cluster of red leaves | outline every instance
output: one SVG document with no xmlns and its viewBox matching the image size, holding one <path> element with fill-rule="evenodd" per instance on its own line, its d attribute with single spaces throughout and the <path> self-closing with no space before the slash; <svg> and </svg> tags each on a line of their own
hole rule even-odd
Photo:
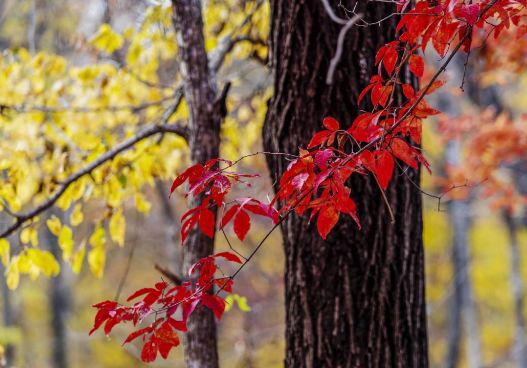
<svg viewBox="0 0 527 368">
<path fill-rule="evenodd" d="M 179 345 L 180 341 L 177 332 L 187 332 L 187 319 L 198 308 L 204 306 L 212 310 L 217 319 L 221 319 L 225 309 L 225 300 L 213 292 L 216 285 L 221 291 L 232 292 L 232 279 L 228 277 L 215 278 L 218 267 L 216 261 L 219 257 L 231 262 L 243 263 L 236 255 L 228 252 L 223 252 L 199 260 L 189 271 L 189 276 L 193 280 L 183 282 L 179 285 L 172 285 L 164 281 L 156 283 L 154 287 L 139 289 L 127 298 L 128 302 L 141 298 L 131 306 L 125 306 L 113 301 L 104 301 L 93 306 L 98 309 L 90 335 L 104 324 L 104 331 L 107 336 L 117 324 L 125 322 L 131 323 L 136 326 L 150 316 L 154 316 L 154 321 L 147 326 L 131 333 L 125 340 L 123 345 L 141 337 L 143 342 L 141 358 L 144 362 L 153 362 L 157 357 L 158 353 L 166 359 L 171 349 Z M 199 270 L 199 278 L 194 277 Z"/>
<path fill-rule="evenodd" d="M 224 213 L 221 223 L 221 228 L 225 227 L 234 217 L 234 231 L 242 242 L 250 228 L 250 218 L 247 212 L 270 218 L 276 222 L 277 218 L 274 208 L 254 198 L 241 198 L 230 204 L 225 203 L 225 198 L 232 188 L 232 182 L 250 185 L 245 179 L 259 176 L 252 174 L 245 174 L 227 171 L 235 165 L 231 161 L 220 159 L 209 160 L 205 165 L 195 164 L 176 177 L 170 189 L 170 196 L 180 186 L 188 180 L 188 186 L 185 197 L 195 197 L 202 194 L 201 203 L 196 207 L 186 212 L 182 217 L 181 239 L 182 245 L 193 228 L 198 224 L 202 232 L 212 238 L 216 228 L 216 215 L 214 209 L 222 208 Z M 219 163 L 226 163 L 226 168 L 219 168 Z"/>
<path fill-rule="evenodd" d="M 465 154 L 459 165 L 450 165 L 446 167 L 446 177 L 438 178 L 436 182 L 446 190 L 466 182 L 474 185 L 469 185 L 461 190 L 449 192 L 450 197 L 456 199 L 465 199 L 474 189 L 482 189 L 483 197 L 489 199 L 491 208 L 498 210 L 508 210 L 513 212 L 527 204 L 527 197 L 519 193 L 507 167 L 515 163 L 519 160 L 524 160 L 527 149 L 527 133 L 525 129 L 526 115 L 519 121 L 514 121 L 506 114 L 496 115 L 494 111 L 488 110 L 478 114 L 466 115 L 460 118 L 456 118 L 456 122 L 461 120 L 464 124 L 456 125 L 448 118 L 442 119 L 439 123 L 440 130 L 445 140 L 456 139 L 462 142 L 465 148 Z"/>
<path fill-rule="evenodd" d="M 280 182 L 276 197 L 268 205 L 253 198 L 242 198 L 229 202 L 224 201 L 234 182 L 247 184 L 244 180 L 253 176 L 229 171 L 236 163 L 219 159 L 192 166 L 176 178 L 171 189 L 171 193 L 188 180 L 186 195 L 197 198 L 198 205 L 182 216 L 182 243 L 197 225 L 205 235 L 213 237 L 218 220 L 216 214 L 221 213 L 221 230 L 232 221 L 235 233 L 242 242 L 251 226 L 250 214 L 271 218 L 276 224 L 292 212 L 302 215 L 309 211 L 310 221 L 316 217 L 317 230 L 324 240 L 337 223 L 342 213 L 352 216 L 360 229 L 360 222 L 349 181 L 350 175 L 373 175 L 381 191 L 388 189 L 397 160 L 416 170 L 420 163 L 430 169 L 419 148 L 423 120 L 440 112 L 428 106 L 424 98 L 444 84 L 435 77 L 419 88 L 404 82 L 403 76 L 407 69 L 417 77 L 422 78 L 425 71 L 425 61 L 417 52 L 424 51 L 430 43 L 440 56 L 444 57 L 452 47 L 456 50 L 461 47 L 468 52 L 472 46 L 474 31 L 492 34 L 496 37 L 513 26 L 523 31 L 524 12 L 527 0 L 491 0 L 466 2 L 461 0 L 421 0 L 410 10 L 411 0 L 397 1 L 398 12 L 405 12 L 396 28 L 400 36 L 379 49 L 376 58 L 377 72 L 357 99 L 359 105 L 369 97 L 371 109 L 357 117 L 347 129 L 342 129 L 338 121 L 330 116 L 323 121 L 324 129 L 314 135 L 306 149 L 301 149 L 298 157 L 290 163 Z M 183 331 L 188 316 L 200 305 L 210 308 L 219 319 L 224 309 L 224 300 L 211 292 L 215 285 L 228 292 L 232 287 L 232 278 L 214 279 L 217 256 L 242 263 L 233 253 L 222 253 L 199 260 L 190 272 L 200 271 L 200 277 L 196 283 L 188 283 L 170 288 L 164 282 L 138 292 L 131 297 L 144 296 L 143 300 L 128 308 L 109 301 L 95 305 L 98 309 L 94 330 L 106 322 L 104 331 L 108 334 L 116 323 L 129 321 L 136 324 L 152 313 L 157 316 L 151 325 L 130 335 L 126 343 L 142 335 L 144 343 L 142 360 L 153 361 L 159 352 L 165 358 L 171 348 L 179 343 L 175 330 Z M 401 102 L 394 98 L 398 88 L 406 99 Z M 182 318 L 178 321 L 172 317 L 178 309 Z M 160 304 L 160 310 L 151 308 L 154 303 Z M 159 311 L 165 311 L 165 317 L 158 317 Z M 273 209 L 277 203 L 280 211 Z"/>
</svg>

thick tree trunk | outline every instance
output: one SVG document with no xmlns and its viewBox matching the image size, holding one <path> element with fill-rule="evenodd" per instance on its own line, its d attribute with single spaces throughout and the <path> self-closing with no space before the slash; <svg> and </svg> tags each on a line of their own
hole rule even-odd
<svg viewBox="0 0 527 368">
<path fill-rule="evenodd" d="M 185 98 L 190 114 L 190 134 L 189 145 L 191 153 L 191 159 L 193 163 L 203 163 L 219 156 L 221 110 L 216 102 L 217 96 L 213 73 L 209 68 L 203 33 L 203 22 L 201 10 L 201 4 L 199 0 L 172 0 L 175 25 L 181 62 L 181 71 L 184 77 L 184 90 Z M 188 324 L 188 331 L 186 338 L 185 356 L 188 368 L 218 368 L 218 356 L 216 340 L 216 324 L 212 312 L 207 308 L 201 308 L 190 317 Z M 214 239 L 209 238 L 199 230 L 195 230 L 190 234 L 183 251 L 183 274 L 187 276 L 189 267 L 200 259 L 213 253 Z M 193 200 L 192 208 L 202 200 L 198 197 Z"/>
<path fill-rule="evenodd" d="M 404 174 L 398 169 L 386 193 L 397 220 L 392 224 L 378 187 L 372 177 L 352 179 L 352 189 L 362 226 L 360 231 L 352 219 L 344 216 L 325 242 L 307 218 L 290 217 L 282 226 L 286 258 L 286 367 L 428 367 L 421 205 L 420 191 L 408 180 L 419 184 L 419 172 L 410 169 Z M 297 153 L 299 146 L 305 146 L 314 132 L 320 130 L 323 117 L 331 114 L 347 127 L 359 112 L 355 101 L 374 71 L 374 59 L 378 47 L 394 38 L 395 17 L 377 26 L 353 28 L 346 38 L 344 53 L 331 86 L 324 84 L 329 62 L 335 51 L 340 26 L 332 22 L 326 14 L 321 1 L 272 0 L 271 58 L 275 79 L 275 94 L 270 102 L 264 130 L 264 144 L 267 151 Z M 356 8 L 368 21 L 379 20 L 396 11 L 392 3 L 347 0 L 340 3 L 348 9 Z M 284 172 L 288 163 L 276 156 L 269 156 L 269 165 L 273 181 Z"/>
</svg>

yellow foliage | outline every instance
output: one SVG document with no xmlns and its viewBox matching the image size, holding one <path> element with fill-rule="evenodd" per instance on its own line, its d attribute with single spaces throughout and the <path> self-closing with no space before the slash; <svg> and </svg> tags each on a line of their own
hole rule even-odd
<svg viewBox="0 0 527 368">
<path fill-rule="evenodd" d="M 109 223 L 109 229 L 112 240 L 122 247 L 124 245 L 125 237 L 125 220 L 121 208 L 120 210 L 115 211 L 112 216 Z"/>
<path fill-rule="evenodd" d="M 65 260 L 69 260 L 72 254 L 74 246 L 73 235 L 72 229 L 65 225 L 61 228 L 58 239 L 59 246 L 62 251 L 64 261 Z"/>
<path fill-rule="evenodd" d="M 111 54 L 122 47 L 124 41 L 122 36 L 114 32 L 109 24 L 102 24 L 97 32 L 91 40 L 91 42 L 96 48 L 109 54 Z"/>
<path fill-rule="evenodd" d="M 0 260 L 4 266 L 7 266 L 9 262 L 10 258 L 10 246 L 9 242 L 5 239 L 0 239 Z"/>
</svg>

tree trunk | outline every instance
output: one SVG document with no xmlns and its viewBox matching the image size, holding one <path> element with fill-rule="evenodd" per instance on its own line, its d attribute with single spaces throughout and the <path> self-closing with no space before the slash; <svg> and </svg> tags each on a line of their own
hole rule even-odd
<svg viewBox="0 0 527 368">
<path fill-rule="evenodd" d="M 55 277 L 49 279 L 49 305 L 51 317 L 52 345 L 52 354 L 51 365 L 55 368 L 65 368 L 69 367 L 67 354 L 68 350 L 68 341 L 66 321 L 69 310 L 70 302 L 68 286 L 65 279 L 64 263 L 62 260 L 62 253 L 59 248 L 57 237 L 52 234 L 46 226 L 45 231 L 45 238 L 50 251 L 60 264 L 61 272 Z"/>
<path fill-rule="evenodd" d="M 203 22 L 201 10 L 201 4 L 199 0 L 173 0 L 174 23 L 176 30 L 181 61 L 181 69 L 184 79 L 184 90 L 185 98 L 190 114 L 190 133 L 189 144 L 192 163 L 203 163 L 219 156 L 220 132 L 220 126 L 222 119 L 221 110 L 218 105 L 214 74 L 209 68 L 203 33 Z M 207 308 L 201 308 L 189 318 L 185 352 L 186 363 L 188 368 L 218 368 L 218 356 L 216 340 L 216 324 L 212 312 Z M 209 238 L 199 230 L 193 230 L 190 235 L 183 249 L 183 267 L 184 275 L 188 275 L 188 269 L 199 259 L 212 254 L 215 240 Z M 192 200 L 191 206 L 195 207 L 203 199 L 199 197 Z"/>
<path fill-rule="evenodd" d="M 449 302 L 448 335 L 448 346 L 445 367 L 450 368 L 458 368 L 459 362 L 463 326 L 467 340 L 467 353 L 469 368 L 481 368 L 481 348 L 479 328 L 476 307 L 473 294 L 473 288 L 470 276 L 470 260 L 468 235 L 471 225 L 471 197 L 463 200 L 453 199 L 448 205 L 448 214 L 453 234 L 452 241 L 451 257 L 453 270 L 453 293 Z M 465 84 L 469 98 L 473 99 L 478 92 L 472 68 L 464 68 L 465 57 L 457 54 L 449 71 L 452 75 L 450 79 L 455 82 L 465 78 Z M 448 141 L 445 153 L 445 161 L 448 166 L 457 167 L 461 164 L 462 156 L 460 147 L 461 143 L 458 139 Z M 442 111 L 452 117 L 461 116 L 459 104 L 449 95 L 441 94 L 438 103 Z"/>
<path fill-rule="evenodd" d="M 350 217 L 342 216 L 339 223 L 325 241 L 320 238 L 313 223 L 309 223 L 307 217 L 291 217 L 284 222 L 282 228 L 286 258 L 286 367 L 428 367 L 421 204 L 421 193 L 411 182 L 419 183 L 419 172 L 411 169 L 404 174 L 397 170 L 386 194 L 397 220 L 392 224 L 380 191 L 372 177 L 358 177 L 352 178 L 352 189 L 362 226 L 360 231 Z M 323 116 L 334 116 L 347 128 L 358 113 L 357 97 L 375 70 L 374 59 L 378 47 L 394 39 L 396 18 L 392 17 L 379 26 L 354 27 L 346 37 L 344 53 L 336 72 L 333 85 L 327 86 L 325 81 L 330 59 L 334 55 L 340 26 L 329 20 L 321 1 L 272 0 L 271 53 L 275 92 L 270 102 L 264 129 L 264 146 L 266 151 L 297 153 L 299 146 L 306 146 L 313 133 L 320 129 Z M 348 9 L 356 8 L 369 21 L 381 19 L 395 12 L 395 4 L 349 0 L 340 2 Z M 275 156 L 269 156 L 268 160 L 273 182 L 286 170 L 287 162 Z"/>
<path fill-rule="evenodd" d="M 2 318 L 3 326 L 7 328 L 15 326 L 15 322 L 14 313 L 12 302 L 12 293 L 7 286 L 6 279 L 4 275 L 5 269 L 2 263 L 0 261 L 0 280 L 2 291 Z M 15 346 L 11 343 L 9 343 L 4 345 L 4 355 L 0 357 L 0 367 L 4 367 L 9 368 L 13 367 L 15 362 Z"/>
<path fill-rule="evenodd" d="M 515 319 L 515 334 L 513 350 L 513 356 L 517 367 L 527 367 L 526 324 L 523 313 L 524 309 L 524 295 L 523 291 L 524 287 L 521 275 L 521 256 L 518 241 L 517 226 L 515 220 L 509 211 L 505 211 L 503 215 L 504 221 L 508 229 L 510 245 L 511 273 L 511 287 L 513 295 Z"/>
</svg>

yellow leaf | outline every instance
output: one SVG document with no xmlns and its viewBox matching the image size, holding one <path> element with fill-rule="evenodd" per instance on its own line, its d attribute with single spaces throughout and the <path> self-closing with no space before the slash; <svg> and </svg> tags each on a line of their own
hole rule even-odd
<svg viewBox="0 0 527 368">
<path fill-rule="evenodd" d="M 20 241 L 24 244 L 28 244 L 30 241 L 31 236 L 30 232 L 30 228 L 26 228 L 22 230 L 20 234 Z"/>
<path fill-rule="evenodd" d="M 23 244 L 27 244 L 31 243 L 34 246 L 38 246 L 38 233 L 36 229 L 34 228 L 29 227 L 24 229 L 23 229 L 20 234 L 20 240 Z"/>
<path fill-rule="evenodd" d="M 10 257 L 10 245 L 8 241 L 6 239 L 2 238 L 1 240 L 0 238 L 0 259 L 2 263 L 6 268 L 8 264 Z"/>
<path fill-rule="evenodd" d="M 105 261 L 106 256 L 104 247 L 96 247 L 91 249 L 88 255 L 88 263 L 90 267 L 91 271 L 97 278 L 101 278 L 103 276 Z"/>
<path fill-rule="evenodd" d="M 122 36 L 114 32 L 109 24 L 102 24 L 98 31 L 90 41 L 96 48 L 109 54 L 111 54 L 116 50 L 121 48 L 124 41 Z"/>
<path fill-rule="evenodd" d="M 248 305 L 246 297 L 238 295 L 239 294 L 230 294 L 232 295 L 228 295 L 225 299 L 226 304 L 225 311 L 227 311 L 231 310 L 234 304 L 235 301 L 239 309 L 244 312 L 249 312 L 253 309 Z"/>
<path fill-rule="evenodd" d="M 144 214 L 148 214 L 149 210 L 150 212 L 151 205 L 140 192 L 135 195 L 135 201 L 136 207 L 138 211 Z"/>
<path fill-rule="evenodd" d="M 93 233 L 89 239 L 89 243 L 95 248 L 102 247 L 104 247 L 105 239 L 105 231 L 103 227 L 99 225 L 98 225 Z"/>
<path fill-rule="evenodd" d="M 75 205 L 74 209 L 70 217 L 70 221 L 72 226 L 77 226 L 83 222 L 84 216 L 82 212 L 82 205 L 80 204 L 76 204 L 78 205 Z"/>
<path fill-rule="evenodd" d="M 59 218 L 54 215 L 51 218 L 46 221 L 46 223 L 51 233 L 56 236 L 59 236 L 61 229 L 61 223 Z"/>
<path fill-rule="evenodd" d="M 82 268 L 82 266 L 84 259 L 86 250 L 85 246 L 85 242 L 84 240 L 80 247 L 78 250 L 74 255 L 72 258 L 72 269 L 75 274 L 79 274 Z"/>
<path fill-rule="evenodd" d="M 5 272 L 6 279 L 6 283 L 9 289 L 13 290 L 17 288 L 18 287 L 20 275 L 18 262 L 20 257 L 16 256 L 12 258 L 10 263 Z"/>
<path fill-rule="evenodd" d="M 38 268 L 42 273 L 48 277 L 55 276 L 60 272 L 60 267 L 54 256 L 48 251 L 37 249 L 27 249 L 27 256 L 34 266 Z"/>
<path fill-rule="evenodd" d="M 73 251 L 74 244 L 73 239 L 73 233 L 70 227 L 64 225 L 61 229 L 58 239 L 59 246 L 62 251 L 64 260 L 68 260 L 70 258 Z"/>
<path fill-rule="evenodd" d="M 112 240 L 120 246 L 124 246 L 125 234 L 125 220 L 121 208 L 120 210 L 115 211 L 112 216 L 109 223 L 109 229 Z"/>
</svg>

